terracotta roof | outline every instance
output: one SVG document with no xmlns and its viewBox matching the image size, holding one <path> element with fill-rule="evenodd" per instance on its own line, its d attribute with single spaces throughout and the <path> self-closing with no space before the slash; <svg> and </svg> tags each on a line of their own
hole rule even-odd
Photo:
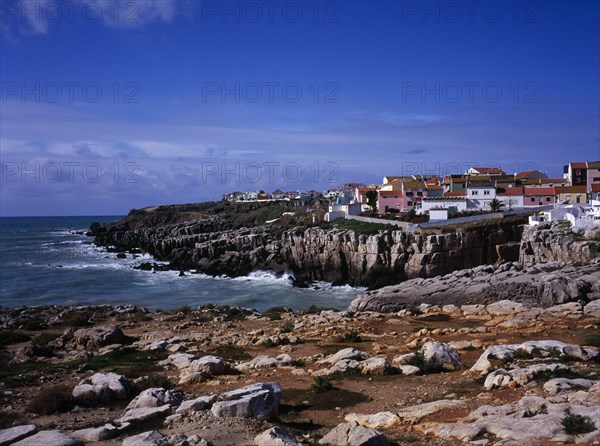
<svg viewBox="0 0 600 446">
<path fill-rule="evenodd" d="M 588 162 L 587 165 L 588 169 L 600 169 L 600 161 L 597 161 L 593 162 Z"/>
<path fill-rule="evenodd" d="M 572 169 L 583 169 L 587 168 L 587 163 L 585 162 L 573 162 L 575 163 L 570 163 Z"/>
<path fill-rule="evenodd" d="M 564 183 L 568 183 L 568 180 L 563 178 L 547 178 L 539 180 L 541 184 L 560 183 L 558 184 Z"/>
<path fill-rule="evenodd" d="M 520 196 L 524 194 L 523 189 L 522 187 L 508 187 L 510 188 L 505 188 L 504 192 L 499 193 L 496 195 L 505 196 Z"/>
<path fill-rule="evenodd" d="M 423 189 L 425 188 L 425 184 L 424 182 L 406 181 L 407 182 L 403 182 L 403 189 L 419 189 L 417 188 Z"/>
<path fill-rule="evenodd" d="M 380 190 L 379 193 L 380 196 L 394 196 L 401 197 L 402 195 L 402 193 L 398 190 L 389 190 L 391 191 L 384 190 Z"/>
<path fill-rule="evenodd" d="M 465 190 L 459 190 L 461 191 L 449 192 L 444 193 L 444 197 L 466 197 L 467 193 L 467 191 Z"/>
<path fill-rule="evenodd" d="M 592 184 L 591 187 L 592 187 L 592 191 L 595 192 L 600 192 L 600 184 Z"/>
<path fill-rule="evenodd" d="M 472 169 L 482 174 L 505 174 L 505 173 L 502 169 L 498 168 L 475 167 L 474 167 Z"/>
<path fill-rule="evenodd" d="M 524 195 L 527 196 L 544 196 L 555 195 L 555 188 L 553 187 L 525 187 L 524 190 Z"/>
<path fill-rule="evenodd" d="M 445 195 L 442 197 L 424 197 L 423 196 L 422 201 L 451 201 L 461 201 L 466 200 L 466 196 L 465 195 L 461 196 L 451 196 Z"/>
<path fill-rule="evenodd" d="M 427 190 L 443 190 L 443 188 L 441 186 L 432 184 L 427 184 L 426 187 Z"/>
<path fill-rule="evenodd" d="M 560 186 L 555 188 L 557 194 L 566 193 L 583 193 L 583 194 L 587 193 L 587 190 L 585 185 L 581 185 L 583 186 L 564 186 L 560 187 Z"/>
</svg>

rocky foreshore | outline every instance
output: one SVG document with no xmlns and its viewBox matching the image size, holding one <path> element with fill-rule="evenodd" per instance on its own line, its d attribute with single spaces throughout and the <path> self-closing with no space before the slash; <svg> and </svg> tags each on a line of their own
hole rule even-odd
<svg viewBox="0 0 600 446">
<path fill-rule="evenodd" d="M 0 445 L 104 445 L 108 446 L 207 445 L 447 445 L 600 444 L 600 365 L 599 348 L 600 300 L 567 303 L 543 309 L 503 299 L 487 305 L 422 305 L 392 313 L 332 311 L 293 312 L 277 307 L 262 314 L 250 309 L 208 306 L 155 313 L 132 306 L 1 308 Z"/>
</svg>

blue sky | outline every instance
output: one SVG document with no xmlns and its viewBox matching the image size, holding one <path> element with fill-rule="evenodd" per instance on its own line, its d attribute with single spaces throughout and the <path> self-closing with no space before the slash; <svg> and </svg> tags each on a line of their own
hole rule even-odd
<svg viewBox="0 0 600 446">
<path fill-rule="evenodd" d="M 499 165 L 509 172 L 536 167 L 558 177 L 565 162 L 600 159 L 600 3 L 595 1 L 447 2 L 398 1 L 268 2 L 82 0 L 75 2 L 45 0 L 17 1 L 2 0 L 0 146 L 2 167 L 0 215 L 76 215 L 121 214 L 147 205 L 210 200 L 232 190 L 330 188 L 347 181 L 379 182 L 384 175 L 454 173 L 472 164 Z"/>
</svg>

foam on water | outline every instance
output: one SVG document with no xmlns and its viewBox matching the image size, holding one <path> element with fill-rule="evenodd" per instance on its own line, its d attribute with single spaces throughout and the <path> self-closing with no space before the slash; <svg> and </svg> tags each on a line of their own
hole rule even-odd
<svg viewBox="0 0 600 446">
<path fill-rule="evenodd" d="M 133 267 L 145 262 L 164 264 L 148 254 L 130 255 L 123 259 L 101 247 L 93 246 L 91 238 L 74 232 L 85 232 L 90 223 L 102 220 L 98 217 L 0 219 L 2 281 L 0 285 L 0 306 L 10 306 L 55 304 L 133 304 L 154 309 L 166 309 L 210 303 L 247 306 L 262 310 L 275 306 L 286 306 L 296 309 L 304 309 L 312 305 L 344 308 L 362 290 L 348 286 L 334 287 L 327 283 L 317 283 L 302 289 L 293 287 L 290 273 L 277 275 L 269 271 L 256 271 L 244 277 L 230 278 L 223 276 L 215 277 L 187 272 L 181 278 L 178 271 L 142 271 Z"/>
</svg>

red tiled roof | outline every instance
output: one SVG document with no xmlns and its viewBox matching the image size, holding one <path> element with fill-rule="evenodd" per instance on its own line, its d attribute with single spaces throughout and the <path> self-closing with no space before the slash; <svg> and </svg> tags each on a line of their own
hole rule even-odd
<svg viewBox="0 0 600 446">
<path fill-rule="evenodd" d="M 587 163 L 585 162 L 573 162 L 575 163 L 570 163 L 572 169 L 583 169 L 587 168 Z"/>
<path fill-rule="evenodd" d="M 402 192 L 398 190 L 393 190 L 389 191 L 385 190 L 380 190 L 379 193 L 380 196 L 398 196 L 398 197 L 402 196 Z"/>
<path fill-rule="evenodd" d="M 505 174 L 505 173 L 502 169 L 498 168 L 493 168 L 477 167 L 472 168 L 481 174 Z"/>
<path fill-rule="evenodd" d="M 560 187 L 560 186 L 555 188 L 557 194 L 564 193 L 586 193 L 587 191 L 586 187 L 587 186 L 584 185 L 580 186 L 564 186 Z"/>
<path fill-rule="evenodd" d="M 426 189 L 429 190 L 442 190 L 443 188 L 441 186 L 433 184 L 426 184 Z"/>
<path fill-rule="evenodd" d="M 522 187 L 510 187 L 505 189 L 503 193 L 498 193 L 498 195 L 503 196 L 520 196 L 524 194 L 523 189 Z"/>
<path fill-rule="evenodd" d="M 459 190 L 461 191 L 449 192 L 444 193 L 444 197 L 466 197 L 467 193 L 467 191 L 465 190 Z"/>
<path fill-rule="evenodd" d="M 553 187 L 525 187 L 524 190 L 524 195 L 527 196 L 544 196 L 555 195 L 555 188 Z"/>
<path fill-rule="evenodd" d="M 600 184 L 595 183 L 597 184 L 591 184 L 592 190 L 594 192 L 600 192 Z"/>
</svg>

